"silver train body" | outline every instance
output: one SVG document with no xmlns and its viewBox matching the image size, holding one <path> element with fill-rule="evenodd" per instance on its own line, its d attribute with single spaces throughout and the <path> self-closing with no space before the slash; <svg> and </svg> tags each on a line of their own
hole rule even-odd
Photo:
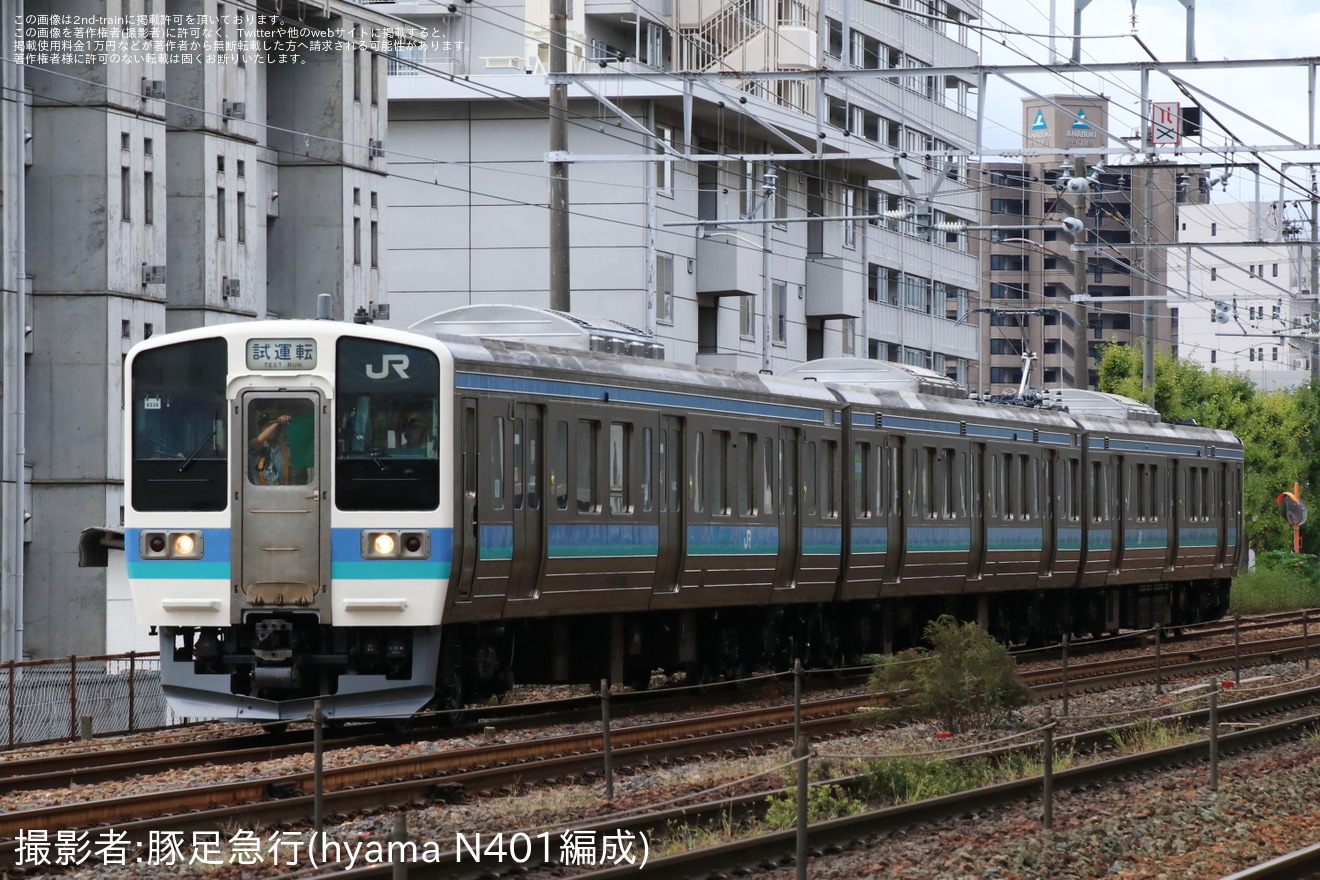
<svg viewBox="0 0 1320 880">
<path fill-rule="evenodd" d="M 643 685 L 657 666 L 701 681 L 804 661 L 828 665 L 913 641 L 925 620 L 946 611 L 980 621 L 1002 639 L 1043 641 L 1059 635 L 1220 617 L 1240 561 L 1242 449 L 1233 435 L 1194 426 L 1163 424 L 1148 411 L 1105 398 L 1113 416 L 971 401 L 934 381 L 899 390 L 702 370 L 658 361 L 317 321 L 267 321 L 232 324 L 150 338 L 130 352 L 124 546 L 137 620 L 160 631 L 164 688 L 176 711 L 186 716 L 274 721 L 306 717 L 318 698 L 331 716 L 395 716 L 430 706 L 454 707 L 520 682 L 617 680 Z"/>
</svg>

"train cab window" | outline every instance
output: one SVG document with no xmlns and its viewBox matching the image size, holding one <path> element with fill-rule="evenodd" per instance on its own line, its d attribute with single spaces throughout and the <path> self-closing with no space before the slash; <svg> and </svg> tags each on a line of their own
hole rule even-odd
<svg viewBox="0 0 1320 880">
<path fill-rule="evenodd" d="M 249 402 L 246 425 L 250 428 L 247 455 L 247 474 L 249 483 L 256 485 L 308 485 L 317 481 L 315 455 L 315 406 L 310 399 L 291 398 L 278 400 L 262 397 Z"/>
<path fill-rule="evenodd" d="M 376 340 L 345 336 L 338 341 L 336 353 L 336 427 L 335 502 L 342 510 L 433 510 L 439 506 L 439 360 L 425 349 Z"/>
<path fill-rule="evenodd" d="M 870 490 L 873 479 L 873 469 L 871 443 L 855 442 L 852 463 L 852 490 L 854 505 L 853 515 L 859 519 L 867 519 L 873 515 L 873 497 Z"/>
<path fill-rule="evenodd" d="M 557 510 L 568 510 L 568 447 L 569 443 L 568 434 L 568 422 L 560 420 L 556 422 L 554 465 L 550 473 L 550 490 L 555 499 Z"/>
<path fill-rule="evenodd" d="M 610 510 L 612 514 L 631 514 L 633 510 L 630 492 L 631 479 L 630 468 L 630 457 L 632 426 L 619 423 L 611 423 L 609 435 L 609 454 Z"/>
<path fill-rule="evenodd" d="M 653 428 L 646 427 L 642 429 L 641 472 L 640 490 L 642 510 L 647 513 L 653 510 L 653 470 L 654 466 L 653 437 Z"/>
<path fill-rule="evenodd" d="M 754 516 L 757 512 L 755 505 L 755 491 L 757 439 L 756 435 L 741 433 L 736 449 L 737 461 L 736 487 L 737 511 L 739 516 Z"/>
<path fill-rule="evenodd" d="M 709 477 L 711 498 L 710 511 L 713 515 L 727 516 L 730 512 L 728 485 L 729 469 L 730 436 L 728 432 L 712 431 L 709 455 L 710 472 Z"/>
<path fill-rule="evenodd" d="M 761 513 L 772 516 L 775 512 L 775 463 L 774 440 L 769 437 L 763 437 L 762 442 L 763 480 L 762 491 L 762 504 Z"/>
<path fill-rule="evenodd" d="M 577 424 L 576 439 L 577 456 L 576 461 L 576 495 L 577 511 L 585 513 L 600 513 L 600 504 L 598 478 L 598 459 L 599 423 L 591 420 L 579 420 Z"/>
<path fill-rule="evenodd" d="M 228 405 L 226 401 L 227 347 L 223 339 L 215 338 L 174 344 L 144 351 L 134 358 L 131 377 L 132 461 L 132 507 L 139 511 L 221 511 L 227 507 L 229 467 L 226 452 L 228 436 Z"/>
</svg>

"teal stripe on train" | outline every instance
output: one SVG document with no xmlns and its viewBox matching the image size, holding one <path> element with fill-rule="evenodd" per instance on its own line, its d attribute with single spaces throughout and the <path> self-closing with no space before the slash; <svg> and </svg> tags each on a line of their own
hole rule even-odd
<svg viewBox="0 0 1320 880">
<path fill-rule="evenodd" d="M 1168 544 L 1168 532 L 1166 528 L 1137 528 L 1135 529 L 1125 529 L 1124 540 L 1126 549 L 1149 549 L 1166 548 Z"/>
<path fill-rule="evenodd" d="M 139 579 L 190 579 L 229 580 L 231 568 L 231 547 L 230 530 L 226 528 L 199 529 L 202 537 L 203 558 L 190 560 L 176 559 L 142 559 L 140 535 L 142 528 L 125 529 L 125 558 L 128 577 Z M 184 526 L 177 528 L 152 528 L 145 531 L 158 532 L 193 530 Z"/>
<path fill-rule="evenodd" d="M 589 523 L 552 525 L 547 529 L 547 557 L 552 558 L 653 556 L 658 555 L 659 525 Z M 510 546 L 513 539 L 510 532 Z"/>
<path fill-rule="evenodd" d="M 938 527 L 915 526 L 906 528 L 906 544 L 908 552 L 969 552 L 971 532 L 969 527 Z"/>
<path fill-rule="evenodd" d="M 1178 531 L 1178 547 L 1215 547 L 1218 543 L 1218 530 L 1212 527 L 1199 527 L 1195 528 L 1183 528 Z"/>
<path fill-rule="evenodd" d="M 689 525 L 686 532 L 688 554 L 694 556 L 729 555 L 773 555 L 778 553 L 778 528 L 773 526 Z"/>
<path fill-rule="evenodd" d="M 888 551 L 887 527 L 881 526 L 854 526 L 851 530 L 851 551 L 858 554 L 867 553 L 883 553 Z"/>
<path fill-rule="evenodd" d="M 807 555 L 840 555 L 842 548 L 842 527 L 803 527 L 802 532 L 802 554 Z"/>
<path fill-rule="evenodd" d="M 1062 550 L 1081 550 L 1082 544 L 1082 530 L 1079 528 L 1059 528 L 1057 531 L 1057 549 Z"/>
<path fill-rule="evenodd" d="M 1012 526 L 1014 527 L 995 527 L 987 528 L 987 549 L 993 551 L 1043 551 L 1043 533 L 1041 527 Z"/>
</svg>

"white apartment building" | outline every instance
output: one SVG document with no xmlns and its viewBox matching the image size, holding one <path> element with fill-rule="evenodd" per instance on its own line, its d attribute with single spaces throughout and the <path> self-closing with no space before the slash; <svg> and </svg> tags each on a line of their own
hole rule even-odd
<svg viewBox="0 0 1320 880">
<path fill-rule="evenodd" d="M 5 498 L 0 517 L 0 658 L 88 655 L 123 646 L 112 638 L 136 631 L 127 601 L 118 601 L 104 568 L 78 568 L 78 535 L 83 528 L 123 523 L 122 364 L 131 344 L 155 333 L 268 316 L 315 317 L 317 294 L 333 294 L 336 316 L 346 318 L 381 301 L 384 287 L 378 242 L 384 186 L 385 59 L 369 52 L 369 35 L 396 23 L 373 9 L 337 0 L 2 0 L 5 33 L 1 171 L 5 364 L 0 441 Z M 311 46 L 313 32 L 336 35 Z"/>
<path fill-rule="evenodd" d="M 1309 291 L 1309 263 L 1301 248 L 1284 242 L 1304 239 L 1304 226 L 1280 215 L 1278 203 L 1215 203 L 1180 207 L 1178 241 L 1209 247 L 1172 248 L 1168 259 L 1170 295 L 1184 294 L 1196 301 L 1177 304 L 1179 324 L 1178 356 L 1218 370 L 1244 374 L 1262 388 L 1292 387 L 1306 383 L 1310 378 L 1309 356 L 1313 334 L 1308 327 L 1312 305 L 1303 298 Z M 1246 242 L 1281 242 L 1233 247 L 1213 247 Z"/>
<path fill-rule="evenodd" d="M 962 378 L 976 355 L 976 328 L 953 324 L 978 286 L 977 264 L 963 234 L 932 231 L 930 222 L 975 221 L 979 202 L 961 158 L 948 163 L 937 151 L 967 149 L 975 140 L 975 88 L 957 77 L 921 75 L 921 68 L 975 65 L 965 25 L 980 13 L 970 0 L 879 2 L 768 0 L 575 0 L 568 23 L 571 284 L 572 311 L 622 322 L 656 336 L 670 359 L 722 368 L 777 371 L 811 358 L 854 355 L 907 362 Z M 496 303 L 543 307 L 550 304 L 547 189 L 548 5 L 543 1 L 513 4 L 397 3 L 375 5 L 418 26 L 415 39 L 396 38 L 389 80 L 387 233 L 392 325 L 405 326 L 451 307 Z M 807 74 L 816 71 L 904 69 L 912 75 L 889 79 Z M 716 78 L 729 70 L 775 71 L 777 79 Z"/>
</svg>

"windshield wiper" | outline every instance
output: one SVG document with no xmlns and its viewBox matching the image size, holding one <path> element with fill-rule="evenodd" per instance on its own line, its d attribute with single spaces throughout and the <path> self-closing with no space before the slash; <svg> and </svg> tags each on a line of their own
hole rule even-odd
<svg viewBox="0 0 1320 880">
<path fill-rule="evenodd" d="M 178 467 L 176 473 L 184 473 L 194 462 L 204 448 L 215 439 L 217 433 L 213 430 L 193 451 Z"/>
</svg>

